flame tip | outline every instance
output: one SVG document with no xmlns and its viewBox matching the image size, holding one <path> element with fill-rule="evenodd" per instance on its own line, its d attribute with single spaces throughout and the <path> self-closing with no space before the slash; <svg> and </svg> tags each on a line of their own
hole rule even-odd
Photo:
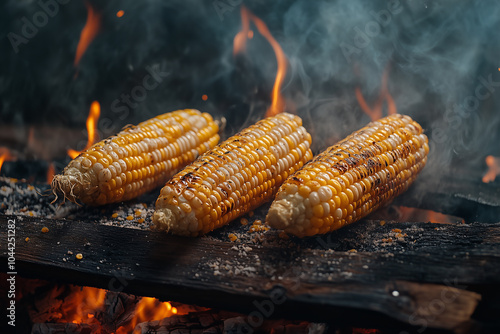
<svg viewBox="0 0 500 334">
<path fill-rule="evenodd" d="M 261 35 L 267 40 L 273 49 L 276 57 L 278 67 L 271 95 L 272 101 L 271 105 L 266 112 L 266 117 L 277 115 L 285 110 L 285 103 L 280 91 L 287 71 L 287 58 L 280 45 L 272 35 L 267 26 L 260 18 L 256 16 L 242 4 L 241 9 L 242 29 L 236 35 L 233 42 L 233 55 L 235 55 L 246 50 L 246 41 L 253 38 L 254 34 L 253 30 L 250 29 L 250 21 L 252 21 Z"/>
</svg>

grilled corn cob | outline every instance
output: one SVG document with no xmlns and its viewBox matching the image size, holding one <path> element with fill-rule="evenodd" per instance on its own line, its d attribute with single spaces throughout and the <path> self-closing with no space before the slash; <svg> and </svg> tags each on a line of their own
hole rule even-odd
<svg viewBox="0 0 500 334">
<path fill-rule="evenodd" d="M 303 168 L 288 178 L 280 188 L 274 201 L 271 206 L 266 219 L 270 226 L 300 237 L 326 233 L 358 220 L 384 205 L 407 189 L 425 165 L 429 149 L 428 140 L 420 125 L 407 116 L 396 114 L 371 123 L 364 128 L 352 134 L 342 141 L 322 152 Z"/>
<path fill-rule="evenodd" d="M 102 205 L 114 202 L 129 200 L 164 184 L 171 176 L 200 155 L 217 144 L 219 140 L 218 127 L 210 115 L 193 109 L 186 109 L 163 114 L 134 126 L 125 129 L 116 135 L 108 138 L 97 143 L 71 161 L 61 174 L 54 177 L 51 185 L 54 193 L 61 192 L 65 198 L 73 202 L 80 202 L 90 205 Z"/>
<path fill-rule="evenodd" d="M 283 113 L 273 117 L 264 119 L 228 139 L 203 155 L 172 178 L 161 191 L 153 218 L 156 227 L 178 235 L 195 236 L 206 233 L 219 227 L 272 199 L 278 188 L 287 177 L 301 167 L 313 157 L 310 149 L 311 137 L 302 126 L 302 120 L 297 116 Z"/>
</svg>

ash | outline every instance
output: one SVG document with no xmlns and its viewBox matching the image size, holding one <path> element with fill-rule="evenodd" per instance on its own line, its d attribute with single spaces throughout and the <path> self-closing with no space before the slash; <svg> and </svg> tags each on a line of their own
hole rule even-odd
<svg viewBox="0 0 500 334">
<path fill-rule="evenodd" d="M 156 198 L 156 193 L 150 193 L 145 195 L 134 201 L 125 202 L 98 207 L 81 206 L 67 201 L 63 204 L 59 201 L 58 203 L 52 203 L 54 198 L 49 185 L 45 184 L 32 185 L 23 180 L 19 180 L 11 178 L 0 177 L 0 214 L 8 215 L 37 217 L 41 218 L 60 219 L 64 219 L 98 223 L 105 225 L 139 229 L 150 229 L 153 225 L 151 221 L 151 217 L 154 211 L 154 202 Z"/>
<path fill-rule="evenodd" d="M 229 224 L 200 238 L 207 238 L 228 246 L 223 258 L 207 254 L 203 257 L 199 268 L 193 268 L 193 276 L 197 279 L 209 281 L 213 276 L 234 276 L 250 278 L 264 275 L 279 283 L 293 284 L 307 278 L 305 273 L 326 280 L 335 280 L 339 277 L 350 279 L 354 273 L 347 271 L 341 272 L 341 260 L 354 261 L 363 253 L 377 253 L 389 258 L 401 253 L 425 247 L 426 241 L 426 229 L 437 231 L 445 227 L 434 224 L 416 223 L 365 219 L 328 234 L 306 238 L 297 238 L 269 228 L 264 222 L 270 202 L 243 216 L 234 220 Z M 0 178 L 0 214 L 9 215 L 72 220 L 118 227 L 148 230 L 153 228 L 152 218 L 155 203 L 159 189 L 144 195 L 135 200 L 98 207 L 81 206 L 68 202 L 63 204 L 51 203 L 54 198 L 49 185 L 43 184 L 34 186 L 25 181 L 8 178 Z M 313 260 L 320 257 L 332 259 L 324 262 Z M 293 272 L 289 268 L 305 268 L 310 269 Z M 363 269 L 370 269 L 368 264 Z M 313 259 L 304 262 L 306 258 Z"/>
</svg>

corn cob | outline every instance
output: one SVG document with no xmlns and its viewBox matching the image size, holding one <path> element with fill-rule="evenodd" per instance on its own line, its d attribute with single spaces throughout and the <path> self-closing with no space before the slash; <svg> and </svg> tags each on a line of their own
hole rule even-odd
<svg viewBox="0 0 500 334">
<path fill-rule="evenodd" d="M 297 116 L 283 113 L 276 116 L 264 119 L 228 139 L 203 155 L 172 178 L 162 190 L 157 202 L 153 220 L 157 228 L 177 235 L 196 236 L 209 232 L 250 211 L 273 198 L 278 188 L 290 174 L 296 171 L 313 157 L 310 149 L 311 137 L 302 126 L 302 120 Z"/>
<path fill-rule="evenodd" d="M 174 174 L 186 165 L 196 159 L 200 155 L 217 144 L 219 139 L 218 127 L 210 115 L 193 109 L 186 109 L 163 114 L 134 126 L 128 127 L 116 135 L 108 138 L 97 143 L 71 161 L 61 174 L 55 176 L 51 185 L 54 193 L 61 192 L 65 199 L 75 202 L 79 201 L 88 205 L 102 205 L 131 199 L 162 185 Z"/>
<path fill-rule="evenodd" d="M 407 116 L 396 114 L 371 123 L 364 128 L 352 134 L 345 139 L 321 153 L 302 169 L 288 178 L 280 188 L 275 199 L 270 208 L 266 220 L 270 226 L 300 237 L 326 233 L 358 220 L 384 205 L 406 190 L 426 163 L 428 151 L 428 140 L 420 125 Z"/>
</svg>

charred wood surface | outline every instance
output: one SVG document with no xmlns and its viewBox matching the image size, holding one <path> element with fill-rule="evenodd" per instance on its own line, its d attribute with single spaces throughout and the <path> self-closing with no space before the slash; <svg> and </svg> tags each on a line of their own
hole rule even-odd
<svg viewBox="0 0 500 334">
<path fill-rule="evenodd" d="M 6 225 L 8 219 L 16 219 L 16 264 L 18 275 L 96 287 L 117 291 L 245 313 L 257 312 L 267 318 L 301 319 L 320 322 L 364 324 L 368 326 L 394 324 L 448 329 L 465 328 L 475 323 L 474 317 L 484 319 L 497 326 L 499 320 L 480 314 L 482 309 L 490 310 L 489 305 L 482 305 L 481 295 L 488 297 L 500 290 L 500 224 L 480 224 L 385 223 L 374 221 L 362 221 L 320 238 L 282 240 L 268 235 L 257 243 L 231 242 L 217 234 L 195 239 L 176 237 L 157 232 L 113 227 L 85 222 L 0 216 L 1 240 L 7 240 Z M 7 254 L 3 245 L 2 257 L 6 262 Z M 82 260 L 75 259 L 78 252 L 84 256 Z M 42 227 L 47 227 L 50 232 L 42 233 Z"/>
</svg>

